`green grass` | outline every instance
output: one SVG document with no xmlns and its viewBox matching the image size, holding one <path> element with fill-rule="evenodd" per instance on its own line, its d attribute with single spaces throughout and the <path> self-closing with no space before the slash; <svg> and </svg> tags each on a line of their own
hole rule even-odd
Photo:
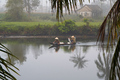
<svg viewBox="0 0 120 80">
<path fill-rule="evenodd" d="M 82 22 L 76 22 L 74 23 L 78 26 L 82 26 L 87 24 L 83 22 Z"/>
<path fill-rule="evenodd" d="M 93 26 L 97 26 L 102 24 L 102 22 L 90 22 L 90 25 Z"/>
<path fill-rule="evenodd" d="M 52 25 L 56 24 L 56 22 L 46 21 L 43 21 L 39 22 L 0 22 L 0 25 L 8 25 L 21 26 L 32 26 L 40 24 L 41 25 Z"/>
<path fill-rule="evenodd" d="M 40 25 L 38 24 L 43 25 L 54 25 L 59 22 L 47 21 L 41 21 L 39 22 L 0 22 L 0 25 L 9 26 L 9 25 L 18 26 L 29 26 Z M 90 22 L 89 25 L 92 26 L 97 26 L 101 25 L 102 22 Z M 74 23 L 78 26 L 82 26 L 87 24 L 84 22 L 76 22 Z"/>
<path fill-rule="evenodd" d="M 91 22 L 88 24 L 92 27 L 93 26 L 98 26 L 102 24 L 102 22 Z M 87 24 L 84 22 L 75 22 L 77 26 L 82 26 Z"/>
</svg>

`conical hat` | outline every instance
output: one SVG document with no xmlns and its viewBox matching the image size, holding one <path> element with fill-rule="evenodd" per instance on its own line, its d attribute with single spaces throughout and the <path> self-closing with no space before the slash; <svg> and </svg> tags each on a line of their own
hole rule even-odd
<svg viewBox="0 0 120 80">
<path fill-rule="evenodd" d="M 54 38 L 57 39 L 58 39 L 58 37 Z"/>
<path fill-rule="evenodd" d="M 71 38 L 74 38 L 74 36 L 71 36 Z"/>
</svg>

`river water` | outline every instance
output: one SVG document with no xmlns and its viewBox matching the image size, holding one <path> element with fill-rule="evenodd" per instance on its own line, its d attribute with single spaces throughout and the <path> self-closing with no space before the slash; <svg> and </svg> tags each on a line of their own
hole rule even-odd
<svg viewBox="0 0 120 80">
<path fill-rule="evenodd" d="M 49 46 L 52 46 L 48 43 L 54 40 L 54 39 L 12 39 L 4 39 L 0 41 L 5 45 L 5 46 L 11 50 L 13 54 L 19 58 L 19 60 L 12 58 L 12 62 L 15 66 L 19 68 L 20 71 L 16 71 L 20 74 L 20 76 L 16 75 L 17 74 L 12 73 L 17 79 L 18 80 L 107 80 L 107 79 L 109 76 L 109 69 L 110 63 L 112 59 L 112 53 L 105 53 L 106 51 L 101 50 L 97 44 L 96 46 L 96 40 L 88 40 L 90 39 L 84 40 L 77 40 L 77 44 L 74 46 L 69 46 L 51 47 Z M 2 55 L 7 61 L 8 57 L 6 55 L 2 54 Z M 62 40 L 65 41 L 65 39 Z"/>
</svg>

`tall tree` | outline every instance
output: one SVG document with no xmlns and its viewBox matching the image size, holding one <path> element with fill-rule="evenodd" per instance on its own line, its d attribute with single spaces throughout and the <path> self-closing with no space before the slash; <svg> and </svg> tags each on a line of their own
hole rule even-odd
<svg viewBox="0 0 120 80">
<path fill-rule="evenodd" d="M 11 21 L 22 21 L 23 17 L 23 1 L 21 0 L 8 0 L 6 6 L 7 10 L 5 19 Z"/>
<path fill-rule="evenodd" d="M 24 6 L 26 10 L 30 17 L 30 13 L 38 7 L 40 3 L 40 0 L 23 0 L 24 4 Z"/>
</svg>

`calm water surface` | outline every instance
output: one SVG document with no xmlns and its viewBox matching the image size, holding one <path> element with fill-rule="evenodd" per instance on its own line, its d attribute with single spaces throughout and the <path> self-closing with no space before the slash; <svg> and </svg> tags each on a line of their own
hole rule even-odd
<svg viewBox="0 0 120 80">
<path fill-rule="evenodd" d="M 109 67 L 112 57 L 112 53 L 109 54 L 109 55 L 105 53 L 101 50 L 99 48 L 96 44 L 96 41 L 92 40 L 85 41 L 79 40 L 77 41 L 77 45 L 75 46 L 66 46 L 54 47 L 50 48 L 51 45 L 48 43 L 54 40 L 42 39 L 5 39 L 7 40 L 2 40 L 2 43 L 8 47 L 13 53 L 15 55 L 19 58 L 19 60 L 12 58 L 12 63 L 20 69 L 21 70 L 17 72 L 22 76 L 19 76 L 13 73 L 18 80 L 104 80 L 109 77 Z M 3 56 L 7 59 L 8 59 L 4 54 Z"/>
</svg>

